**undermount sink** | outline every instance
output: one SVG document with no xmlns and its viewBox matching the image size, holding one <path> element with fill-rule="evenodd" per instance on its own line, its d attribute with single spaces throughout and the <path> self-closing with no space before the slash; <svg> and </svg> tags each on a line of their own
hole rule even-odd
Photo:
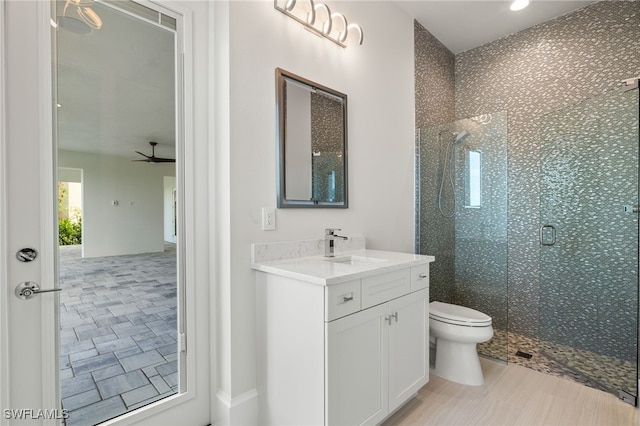
<svg viewBox="0 0 640 426">
<path fill-rule="evenodd" d="M 384 259 L 352 255 L 346 255 L 348 256 L 343 256 L 327 258 L 324 260 L 329 262 L 336 263 L 355 265 L 361 264 L 374 263 L 384 262 L 386 260 Z"/>
</svg>

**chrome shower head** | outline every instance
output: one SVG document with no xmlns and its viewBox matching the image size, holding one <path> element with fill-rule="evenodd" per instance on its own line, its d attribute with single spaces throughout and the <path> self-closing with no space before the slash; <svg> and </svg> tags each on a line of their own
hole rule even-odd
<svg viewBox="0 0 640 426">
<path fill-rule="evenodd" d="M 462 132 L 455 134 L 454 132 L 455 138 L 455 139 L 453 143 L 456 144 L 461 143 L 465 138 L 469 136 L 469 133 L 465 130 L 462 131 Z"/>
</svg>

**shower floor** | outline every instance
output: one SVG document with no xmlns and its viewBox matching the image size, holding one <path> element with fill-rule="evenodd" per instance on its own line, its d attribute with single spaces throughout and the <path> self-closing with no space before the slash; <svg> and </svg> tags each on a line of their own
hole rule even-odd
<svg viewBox="0 0 640 426">
<path fill-rule="evenodd" d="M 637 395 L 637 376 L 636 367 L 634 363 L 603 355 L 581 350 L 563 345 L 546 342 L 502 330 L 495 329 L 493 338 L 488 342 L 477 345 L 480 354 L 488 357 L 524 366 L 553 376 L 564 377 L 578 383 L 618 395 L 618 390 L 624 390 L 634 395 Z M 533 356 L 529 359 L 516 355 L 517 350 Z"/>
</svg>

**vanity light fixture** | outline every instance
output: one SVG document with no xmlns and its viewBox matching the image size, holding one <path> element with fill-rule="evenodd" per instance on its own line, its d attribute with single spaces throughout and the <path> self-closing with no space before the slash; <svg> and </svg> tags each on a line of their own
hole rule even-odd
<svg viewBox="0 0 640 426">
<path fill-rule="evenodd" d="M 350 32 L 357 32 L 359 46 L 363 43 L 363 31 L 359 24 L 352 23 L 348 23 L 347 19 L 342 13 L 332 12 L 326 4 L 312 0 L 306 0 L 299 2 L 296 0 L 286 0 L 284 6 L 280 6 L 278 0 L 274 0 L 274 7 L 277 10 L 298 22 L 314 33 L 328 39 L 342 47 L 347 47 L 346 42 Z M 305 11 L 304 6 L 298 7 L 302 3 L 309 5 Z M 323 17 L 318 19 L 319 14 Z"/>
<path fill-rule="evenodd" d="M 523 9 L 530 5 L 531 1 L 532 0 L 515 0 L 511 3 L 510 10 L 513 11 L 518 11 Z"/>
<path fill-rule="evenodd" d="M 60 27 L 78 34 L 88 34 L 93 30 L 99 30 L 102 26 L 102 21 L 99 16 L 90 6 L 94 4 L 95 0 L 66 0 L 63 10 L 62 16 L 57 17 Z"/>
</svg>

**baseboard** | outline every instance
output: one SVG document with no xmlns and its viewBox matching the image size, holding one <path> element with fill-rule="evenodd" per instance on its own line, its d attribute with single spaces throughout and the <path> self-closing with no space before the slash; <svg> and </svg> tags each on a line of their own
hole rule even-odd
<svg viewBox="0 0 640 426">
<path fill-rule="evenodd" d="M 222 390 L 218 390 L 216 397 L 216 402 L 217 408 L 216 413 L 216 418 L 213 424 L 218 425 L 243 426 L 256 425 L 258 422 L 258 393 L 256 389 L 251 390 L 232 398 Z"/>
</svg>

